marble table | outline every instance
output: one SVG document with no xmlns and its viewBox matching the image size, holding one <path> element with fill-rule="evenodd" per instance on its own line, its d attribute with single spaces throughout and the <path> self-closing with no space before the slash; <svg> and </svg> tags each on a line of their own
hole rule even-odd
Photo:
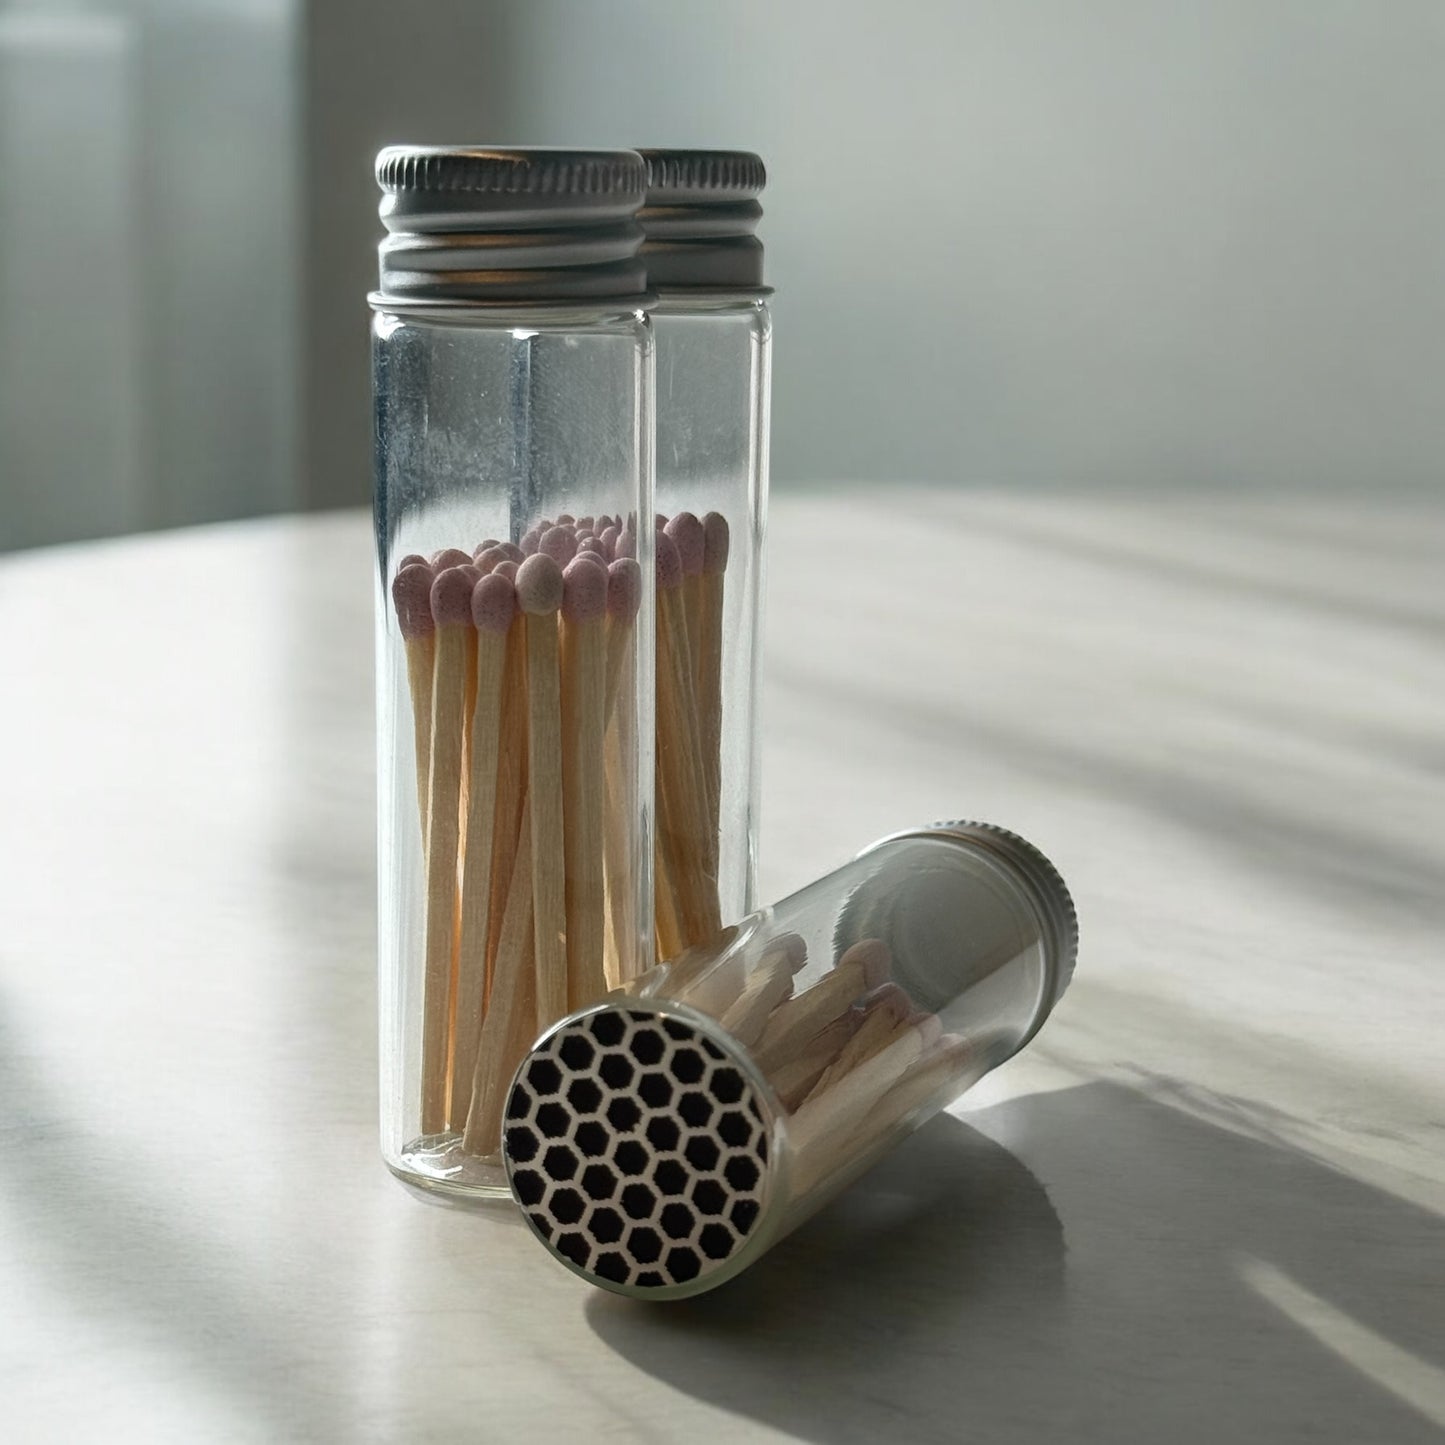
<svg viewBox="0 0 1445 1445">
<path fill-rule="evenodd" d="M 1075 889 L 1084 935 L 1077 982 L 1035 1044 L 732 1286 L 684 1305 L 644 1306 L 591 1291 L 545 1255 L 505 1206 L 476 1215 L 421 1203 L 390 1178 L 375 1153 L 370 562 L 367 520 L 358 514 L 244 524 L 10 557 L 0 563 L 0 627 L 6 640 L 0 779 L 0 1438 L 18 1441 L 767 1441 L 1430 1442 L 1445 1426 L 1445 507 L 1314 500 L 1109 500 L 880 490 L 775 501 L 766 677 L 764 896 L 780 896 L 884 831 L 945 815 L 1005 822 L 1047 850 Z"/>
</svg>

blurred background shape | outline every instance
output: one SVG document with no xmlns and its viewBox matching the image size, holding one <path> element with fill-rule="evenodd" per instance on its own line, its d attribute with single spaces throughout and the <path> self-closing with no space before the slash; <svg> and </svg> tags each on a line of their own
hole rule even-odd
<svg viewBox="0 0 1445 1445">
<path fill-rule="evenodd" d="M 296 458 L 299 227 L 296 100 L 297 8 L 287 0 L 44 0 L 29 4 L 0 2 L 0 549 L 258 514 L 305 505 Z"/>
<path fill-rule="evenodd" d="M 371 489 L 365 291 L 375 282 L 373 153 L 387 141 L 719 145 L 758 149 L 770 167 L 763 233 L 778 294 L 774 485 L 923 483 L 962 487 L 1419 494 L 1437 488 L 1445 455 L 1445 296 L 1440 259 L 1445 253 L 1445 14 L 1433 0 L 1159 3 L 1154 0 L 961 0 L 681 6 L 656 0 L 602 6 L 581 0 L 92 0 L 0 0 L 0 548 L 282 510 L 362 504 Z"/>
</svg>

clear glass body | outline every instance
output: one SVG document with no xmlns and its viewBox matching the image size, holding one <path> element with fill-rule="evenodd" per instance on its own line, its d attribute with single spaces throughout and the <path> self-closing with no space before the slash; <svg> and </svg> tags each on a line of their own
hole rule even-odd
<svg viewBox="0 0 1445 1445">
<path fill-rule="evenodd" d="M 757 690 L 768 478 L 771 322 L 767 304 L 760 296 L 664 294 L 652 311 L 657 347 L 657 522 L 678 544 L 683 574 L 674 605 L 680 624 L 669 629 L 667 588 L 659 590 L 657 750 L 658 809 L 656 939 L 659 957 L 670 957 L 754 908 L 759 794 Z M 691 673 L 690 697 L 679 707 L 666 695 L 674 680 Z M 701 784 L 702 807 L 687 808 L 685 794 L 688 773 Z"/>
<path fill-rule="evenodd" d="M 507 313 L 477 307 L 415 313 L 378 308 L 372 329 L 376 464 L 380 1103 L 383 1157 L 396 1174 L 420 1187 L 464 1197 L 501 1196 L 506 1186 L 497 1158 L 503 1097 L 519 1058 L 548 1023 L 625 982 L 652 961 L 653 341 L 645 314 L 541 309 Z"/>
<path fill-rule="evenodd" d="M 659 1299 L 707 1290 L 735 1274 L 828 1201 L 892 1146 L 1023 1046 L 1045 1019 L 1072 972 L 1076 933 L 1068 892 L 1042 856 L 1012 835 L 970 824 L 970 835 L 946 828 L 887 839 L 829 875 L 644 975 L 542 1038 L 519 1071 L 508 1106 L 506 1155 L 514 1190 L 539 1237 L 569 1266 L 607 1288 Z"/>
</svg>

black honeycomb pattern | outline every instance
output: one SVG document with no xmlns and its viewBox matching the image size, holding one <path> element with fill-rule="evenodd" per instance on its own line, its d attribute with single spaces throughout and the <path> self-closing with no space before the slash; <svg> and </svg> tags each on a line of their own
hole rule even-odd
<svg viewBox="0 0 1445 1445">
<path fill-rule="evenodd" d="M 563 1257 L 596 1282 L 644 1289 L 674 1286 L 701 1278 L 734 1255 L 760 1218 L 767 1182 L 768 1139 L 762 1107 L 746 1078 L 721 1047 L 680 1018 L 611 1005 L 560 1027 L 524 1062 L 508 1101 L 504 1151 L 514 1193 L 537 1232 Z"/>
</svg>

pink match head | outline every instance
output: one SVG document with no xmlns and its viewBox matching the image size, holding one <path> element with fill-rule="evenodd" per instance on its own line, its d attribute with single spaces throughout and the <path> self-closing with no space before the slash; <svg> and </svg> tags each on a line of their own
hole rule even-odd
<svg viewBox="0 0 1445 1445">
<path fill-rule="evenodd" d="M 518 562 L 509 559 L 498 563 L 493 569 L 492 575 L 505 577 L 510 582 L 515 583 L 519 568 Z"/>
<path fill-rule="evenodd" d="M 396 565 L 397 573 L 408 566 L 417 565 L 430 566 L 428 559 L 415 552 L 402 557 Z"/>
<path fill-rule="evenodd" d="M 725 571 L 730 549 L 730 529 L 726 518 L 717 512 L 708 512 L 702 520 L 705 540 L 703 569 L 705 573 L 715 574 Z"/>
<path fill-rule="evenodd" d="M 564 567 L 577 555 L 577 538 L 569 527 L 559 525 L 548 529 L 542 536 L 539 543 L 539 551 L 551 557 L 560 567 Z"/>
<path fill-rule="evenodd" d="M 484 551 L 478 553 L 476 558 L 475 563 L 484 576 L 494 571 L 497 564 L 508 559 L 508 554 L 497 545 L 493 545 Z"/>
<path fill-rule="evenodd" d="M 516 594 L 512 582 L 494 572 L 480 578 L 472 591 L 471 602 L 472 620 L 479 631 L 506 634 L 516 609 Z"/>
<path fill-rule="evenodd" d="M 525 554 L 517 544 L 509 542 L 503 542 L 498 544 L 499 549 L 504 553 L 507 558 L 518 564 L 525 560 Z"/>
<path fill-rule="evenodd" d="M 680 586 L 683 579 L 683 570 L 677 546 L 665 531 L 658 531 L 655 540 L 655 549 L 657 584 L 660 589 L 669 590 Z"/>
<path fill-rule="evenodd" d="M 473 560 L 475 561 L 487 550 L 495 547 L 499 545 L 498 539 L 494 538 L 489 538 L 484 540 L 473 550 Z"/>
<path fill-rule="evenodd" d="M 620 529 L 614 525 L 609 525 L 603 527 L 597 535 L 597 539 L 603 548 L 606 556 L 610 559 L 615 558 L 617 541 L 620 535 Z"/>
<path fill-rule="evenodd" d="M 579 536 L 584 533 L 591 532 L 594 530 L 594 518 L 590 515 L 577 518 L 575 524 L 575 528 Z"/>
<path fill-rule="evenodd" d="M 407 639 L 426 636 L 435 630 L 430 606 L 430 595 L 434 575 L 429 564 L 423 561 L 409 564 L 401 568 L 393 579 L 392 595 L 400 630 Z"/>
<path fill-rule="evenodd" d="M 558 514 L 556 521 L 558 526 L 571 526 L 575 525 L 575 518 L 570 514 L 564 512 Z"/>
<path fill-rule="evenodd" d="M 629 621 L 636 616 L 640 608 L 642 587 L 641 568 L 635 559 L 619 558 L 611 563 L 608 569 L 607 608 L 610 615 L 622 621 Z"/>
<path fill-rule="evenodd" d="M 437 573 L 452 567 L 471 564 L 473 560 L 472 555 L 457 548 L 445 548 L 434 553 L 431 558 L 431 565 Z"/>
<path fill-rule="evenodd" d="M 522 536 L 519 549 L 525 557 L 535 554 L 538 550 L 542 529 L 538 526 L 530 529 Z"/>
<path fill-rule="evenodd" d="M 430 601 L 432 613 L 438 627 L 453 625 L 471 625 L 471 598 L 474 587 L 483 574 L 469 562 L 446 568 L 438 572 L 432 585 Z"/>
<path fill-rule="evenodd" d="M 665 530 L 669 519 L 663 513 L 656 513 L 654 520 L 656 532 L 660 533 Z"/>
<path fill-rule="evenodd" d="M 620 531 L 614 546 L 614 558 L 636 558 L 636 539 L 635 534 L 629 527 Z"/>
<path fill-rule="evenodd" d="M 677 547 L 684 576 L 698 576 L 703 569 L 705 539 L 703 525 L 695 515 L 690 512 L 683 511 L 674 516 L 664 529 Z"/>
<path fill-rule="evenodd" d="M 523 612 L 532 615 L 542 615 L 556 611 L 562 603 L 564 586 L 562 570 L 554 558 L 542 551 L 525 559 L 518 569 L 515 584 L 518 604 Z"/>
<path fill-rule="evenodd" d="M 608 573 L 604 564 L 587 554 L 580 554 L 568 564 L 563 573 L 564 588 L 562 610 L 569 621 L 584 622 L 599 620 L 605 615 L 608 595 Z"/>
<path fill-rule="evenodd" d="M 601 542 L 595 535 L 587 534 L 578 537 L 578 555 L 592 555 L 601 559 L 604 565 L 611 560 Z"/>
</svg>

